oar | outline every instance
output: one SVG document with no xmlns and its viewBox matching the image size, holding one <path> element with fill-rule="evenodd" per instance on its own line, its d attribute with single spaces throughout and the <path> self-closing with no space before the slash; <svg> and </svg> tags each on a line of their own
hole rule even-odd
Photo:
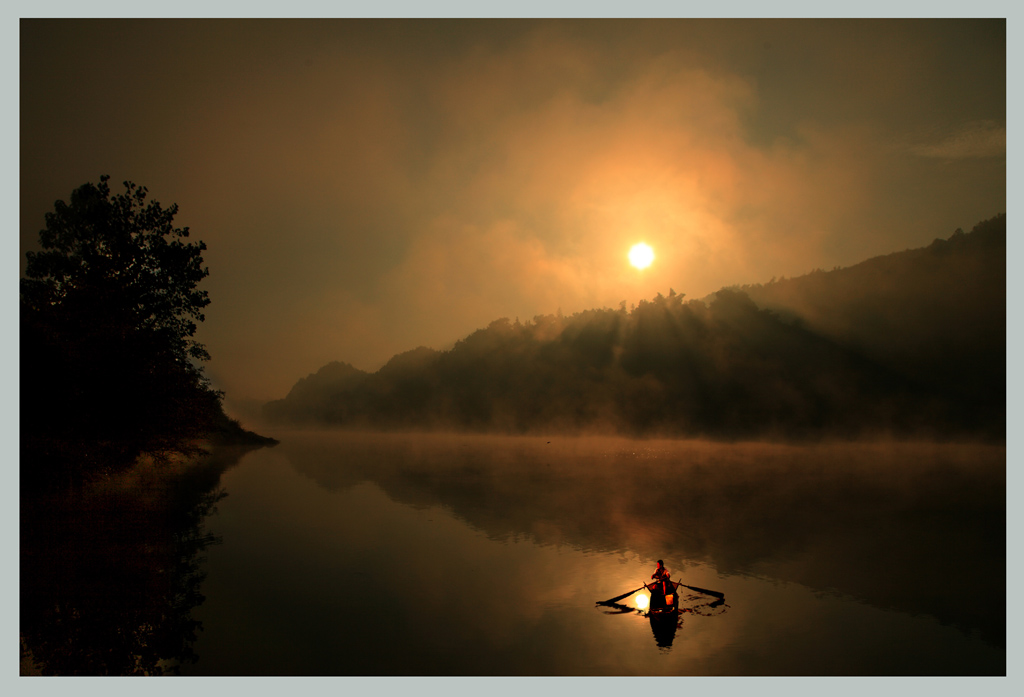
<svg viewBox="0 0 1024 697">
<path fill-rule="evenodd" d="M 722 599 L 724 598 L 724 593 L 719 592 L 691 586 L 684 584 L 679 583 L 675 583 L 676 587 L 682 586 L 694 591 L 700 593 L 708 595 Z"/>
<path fill-rule="evenodd" d="M 602 605 L 609 604 L 613 604 L 637 592 L 646 588 L 646 585 L 636 589 L 610 599 L 605 601 L 599 601 L 596 603 Z"/>
</svg>

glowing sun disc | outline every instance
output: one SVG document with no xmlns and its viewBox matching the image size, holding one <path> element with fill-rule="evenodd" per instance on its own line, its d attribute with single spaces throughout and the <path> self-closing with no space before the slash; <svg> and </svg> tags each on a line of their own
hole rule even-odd
<svg viewBox="0 0 1024 697">
<path fill-rule="evenodd" d="M 643 610 L 648 606 L 649 602 L 649 597 L 645 594 L 641 594 L 636 597 L 636 604 L 639 609 Z"/>
<path fill-rule="evenodd" d="M 644 269 L 651 265 L 654 259 L 654 252 L 652 248 L 645 243 L 641 242 L 633 246 L 630 250 L 628 255 L 630 263 L 638 269 Z"/>
</svg>

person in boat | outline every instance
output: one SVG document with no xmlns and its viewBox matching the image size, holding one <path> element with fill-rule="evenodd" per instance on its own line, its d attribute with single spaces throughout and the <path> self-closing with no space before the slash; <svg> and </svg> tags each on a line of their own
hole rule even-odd
<svg viewBox="0 0 1024 697">
<path fill-rule="evenodd" d="M 670 580 L 670 574 L 662 560 L 658 560 L 656 569 L 652 577 L 652 583 L 647 587 L 651 592 L 651 608 L 654 609 L 668 605 L 667 598 L 671 596 L 674 598 L 675 587 Z"/>
<path fill-rule="evenodd" d="M 668 582 L 670 575 L 662 560 L 657 560 L 657 568 L 651 578 L 656 582 Z"/>
</svg>

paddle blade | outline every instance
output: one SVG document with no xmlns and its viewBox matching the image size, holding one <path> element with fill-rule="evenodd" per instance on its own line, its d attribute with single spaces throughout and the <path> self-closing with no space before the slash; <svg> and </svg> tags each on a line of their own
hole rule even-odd
<svg viewBox="0 0 1024 697">
<path fill-rule="evenodd" d="M 711 590 L 695 587 L 680 583 L 679 585 L 687 588 L 696 592 L 716 597 L 720 599 L 724 599 L 724 593 L 719 592 Z"/>
<path fill-rule="evenodd" d="M 603 601 L 598 601 L 597 605 L 598 604 L 604 605 L 607 604 L 613 604 L 643 589 L 646 586 L 641 586 L 641 587 L 610 599 Z"/>
</svg>

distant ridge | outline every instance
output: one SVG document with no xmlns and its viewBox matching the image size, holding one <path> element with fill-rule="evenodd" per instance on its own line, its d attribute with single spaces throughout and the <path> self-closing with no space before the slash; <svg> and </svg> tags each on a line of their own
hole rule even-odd
<svg viewBox="0 0 1024 697">
<path fill-rule="evenodd" d="M 422 347 L 396 356 L 372 375 L 336 361 L 298 382 L 284 399 L 265 404 L 264 415 L 274 422 L 374 429 L 444 429 L 510 433 L 598 432 L 645 436 L 738 438 L 917 437 L 1004 439 L 1005 435 L 1005 213 L 924 248 L 873 258 L 858 265 L 760 285 L 724 288 L 705 299 L 687 301 L 672 290 L 632 309 L 595 309 L 568 316 L 538 316 L 525 323 L 499 319 L 441 352 Z"/>
<path fill-rule="evenodd" d="M 1005 213 L 977 224 L 969 234 L 959 229 L 947 240 L 936 239 L 930 246 L 869 259 L 857 265 L 828 272 L 817 271 L 801 277 L 741 288 L 761 308 L 769 309 L 876 362 L 962 404 L 968 410 L 983 402 L 988 410 L 1005 402 L 1006 280 L 1006 217 Z"/>
</svg>

